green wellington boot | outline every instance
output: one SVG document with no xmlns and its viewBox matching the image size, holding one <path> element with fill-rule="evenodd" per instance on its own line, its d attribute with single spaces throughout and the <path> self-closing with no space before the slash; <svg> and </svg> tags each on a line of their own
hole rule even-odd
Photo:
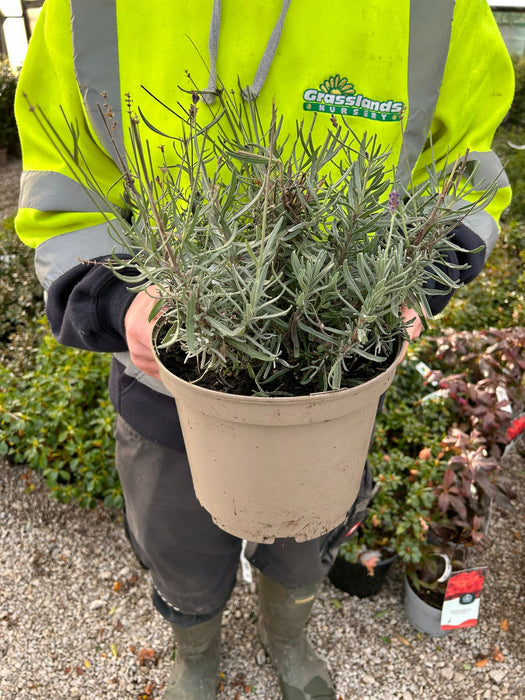
<svg viewBox="0 0 525 700">
<path fill-rule="evenodd" d="M 176 654 L 168 684 L 164 696 L 164 700 L 215 700 L 216 696 L 217 677 L 220 654 L 220 638 L 222 611 L 218 615 L 202 623 L 188 627 L 182 627 L 172 624 L 176 643 Z"/>
<path fill-rule="evenodd" d="M 260 574 L 259 585 L 260 615 L 258 629 L 259 638 L 269 656 L 277 675 L 282 694 L 284 700 L 336 700 L 336 694 L 325 665 L 315 653 L 307 641 L 305 633 L 305 626 L 315 599 L 317 584 L 288 589 Z"/>
</svg>

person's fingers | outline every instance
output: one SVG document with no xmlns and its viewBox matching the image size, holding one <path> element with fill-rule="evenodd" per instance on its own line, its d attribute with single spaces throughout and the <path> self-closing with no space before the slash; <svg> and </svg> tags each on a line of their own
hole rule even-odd
<svg viewBox="0 0 525 700">
<path fill-rule="evenodd" d="M 410 340 L 414 340 L 418 338 L 423 329 L 423 323 L 418 313 L 414 309 L 403 306 L 400 311 L 402 319 L 407 323 L 411 322 L 407 327 L 408 335 L 409 333 Z M 398 357 L 398 364 L 403 360 L 408 349 L 409 343 L 408 341 L 404 341 L 401 351 Z"/>
<path fill-rule="evenodd" d="M 151 348 L 151 330 L 153 322 L 148 320 L 152 309 L 157 300 L 155 293 L 155 287 L 150 287 L 149 289 L 138 293 L 128 309 L 125 318 L 125 328 L 128 347 L 132 361 L 140 370 L 152 377 L 159 378 L 158 367 Z"/>
<path fill-rule="evenodd" d="M 407 329 L 410 339 L 413 340 L 417 339 L 421 333 L 423 329 L 423 324 L 421 318 L 414 308 L 409 308 L 405 306 L 401 308 L 401 317 L 406 323 L 411 322 Z"/>
</svg>

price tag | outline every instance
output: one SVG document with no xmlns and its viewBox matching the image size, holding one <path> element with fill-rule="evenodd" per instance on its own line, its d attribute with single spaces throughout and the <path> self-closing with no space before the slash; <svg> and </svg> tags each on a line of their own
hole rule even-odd
<svg viewBox="0 0 525 700">
<path fill-rule="evenodd" d="M 476 626 L 478 622 L 481 591 L 487 568 L 486 566 L 452 573 L 449 578 L 447 584 L 441 618 L 441 629 L 446 630 Z"/>
<path fill-rule="evenodd" d="M 415 366 L 416 371 L 424 378 L 429 375 L 432 371 L 430 367 L 424 363 L 425 362 L 419 361 Z M 435 379 L 430 382 L 431 385 L 436 386 L 438 383 Z"/>
</svg>

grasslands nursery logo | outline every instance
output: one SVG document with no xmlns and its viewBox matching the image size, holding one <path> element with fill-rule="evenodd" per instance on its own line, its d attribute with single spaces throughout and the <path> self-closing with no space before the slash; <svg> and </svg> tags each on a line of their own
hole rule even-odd
<svg viewBox="0 0 525 700">
<path fill-rule="evenodd" d="M 372 120 L 386 122 L 400 121 L 404 106 L 403 102 L 390 99 L 385 101 L 376 100 L 357 92 L 353 84 L 336 74 L 325 80 L 316 88 L 309 88 L 303 92 L 303 109 L 307 111 L 357 117 L 361 117 Z"/>
</svg>

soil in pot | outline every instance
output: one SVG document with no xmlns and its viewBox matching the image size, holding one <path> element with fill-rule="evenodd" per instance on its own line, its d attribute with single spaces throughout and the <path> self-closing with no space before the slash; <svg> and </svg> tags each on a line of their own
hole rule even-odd
<svg viewBox="0 0 525 700">
<path fill-rule="evenodd" d="M 260 393 L 257 388 L 252 378 L 247 371 L 227 372 L 221 373 L 209 372 L 202 376 L 198 368 L 195 358 L 186 359 L 186 355 L 177 342 L 165 348 L 157 349 L 158 356 L 166 369 L 185 381 L 196 384 L 201 387 L 224 393 L 248 396 Z M 280 375 L 279 378 L 268 384 L 274 396 L 306 396 L 317 391 L 315 383 L 301 384 L 302 373 L 299 367 L 296 371 L 290 370 Z M 358 359 L 347 379 L 342 381 L 341 388 L 351 388 L 366 382 L 380 375 L 391 366 L 395 359 L 397 352 L 386 360 L 380 363 Z M 165 329 L 161 328 L 158 335 L 157 345 L 161 344 Z M 293 358 L 289 363 L 293 366 Z"/>
<path fill-rule="evenodd" d="M 444 599 L 444 588 L 433 589 L 429 589 L 421 587 L 420 591 L 416 592 L 419 598 L 432 607 L 441 609 L 443 605 Z"/>
</svg>

